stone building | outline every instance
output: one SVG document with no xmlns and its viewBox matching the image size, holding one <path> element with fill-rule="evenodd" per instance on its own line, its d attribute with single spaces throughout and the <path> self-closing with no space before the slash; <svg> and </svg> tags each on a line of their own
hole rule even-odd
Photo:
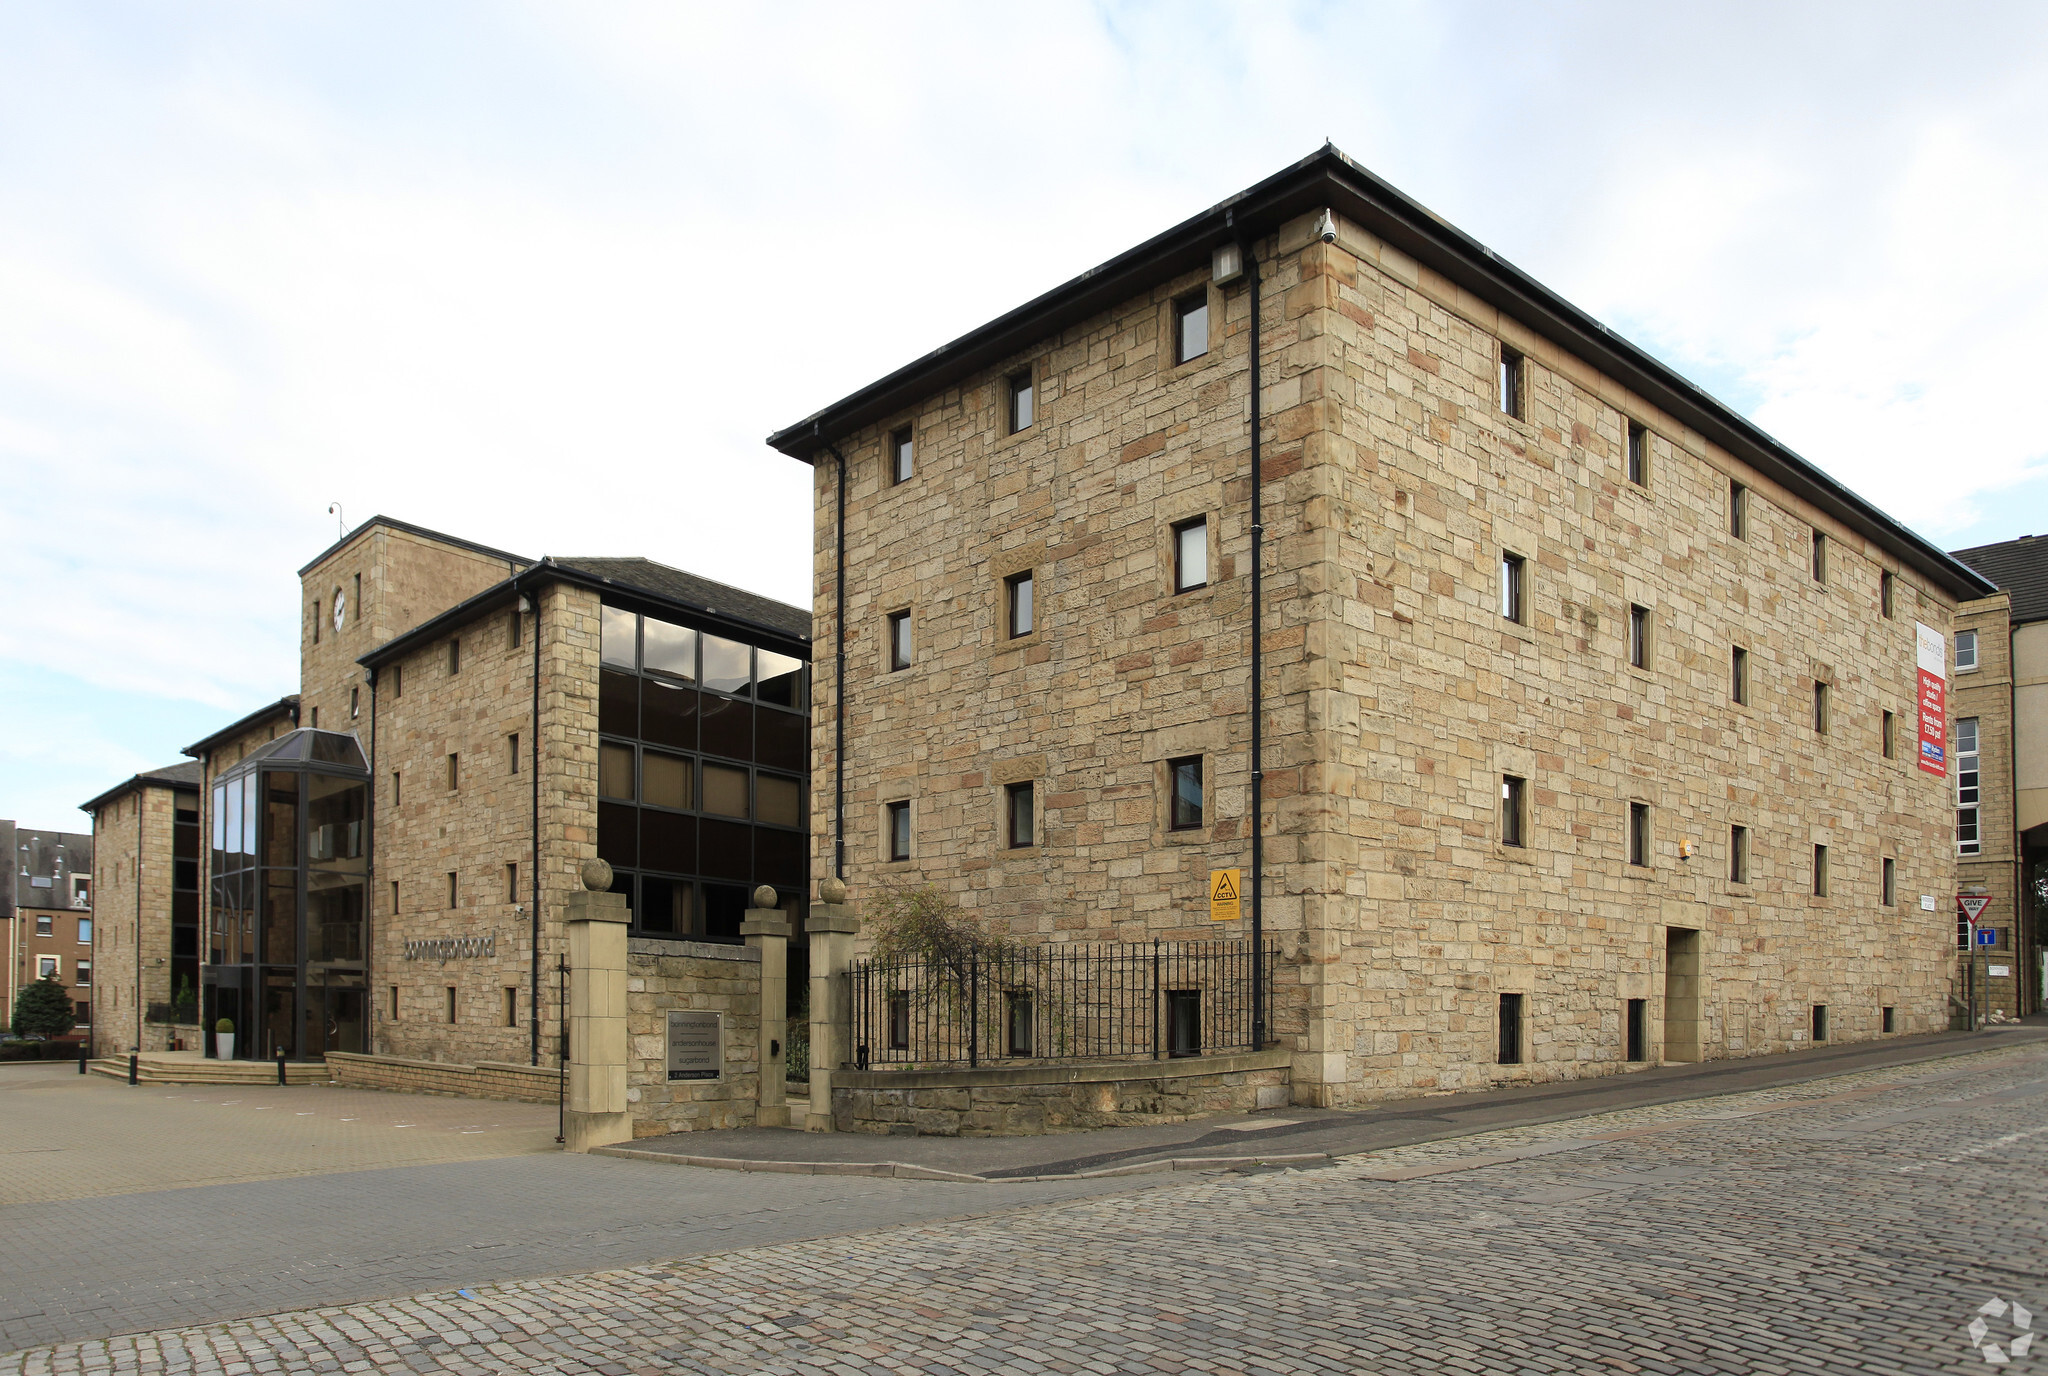
<svg viewBox="0 0 2048 1376">
<path fill-rule="evenodd" d="M 94 1053 L 105 1056 L 134 1050 L 198 1049 L 200 889 L 199 830 L 200 765 L 188 761 L 138 774 L 80 806 L 93 818 L 94 851 L 100 867 L 99 912 L 91 942 L 99 1015 L 94 1030 Z"/>
<path fill-rule="evenodd" d="M 0 1026 L 11 1016 L 15 997 L 22 985 L 52 972 L 72 995 L 80 1035 L 89 1035 L 93 1019 L 95 967 L 93 956 L 94 876 L 93 838 L 85 835 L 24 827 L 0 819 L 0 847 L 10 859 L 11 880 L 0 888 L 6 947 L 4 973 L 5 1010 Z"/>
<path fill-rule="evenodd" d="M 1958 606 L 1954 701 L 1956 765 L 1956 840 L 1959 899 L 1988 898 L 1973 944 L 1969 924 L 1958 915 L 1956 996 L 1979 1017 L 2025 1015 L 2041 1010 L 2044 988 L 2040 887 L 2048 878 L 2048 539 L 2031 536 L 1954 552 L 1957 558 L 1996 584 L 1999 592 Z"/>
<path fill-rule="evenodd" d="M 1297 1101 L 1346 1105 L 1382 1094 L 1607 1073 L 1641 1062 L 1739 1056 L 1946 1026 L 1954 862 L 1945 743 L 1915 750 L 1917 626 L 1945 646 L 1958 600 L 1991 592 L 1985 581 L 1505 261 L 1329 148 L 771 436 L 771 446 L 814 467 L 818 645 L 813 821 L 819 873 L 843 873 L 857 893 L 929 882 L 998 929 L 1038 942 L 1241 934 L 1254 915 L 1281 945 L 1268 1038 L 1289 1051 Z M 1241 870 L 1245 916 L 1211 924 L 1210 877 Z"/>
<path fill-rule="evenodd" d="M 175 999 L 183 929 L 173 914 L 184 816 L 171 793 L 191 789 L 197 866 L 197 1023 L 115 1031 L 152 1051 L 228 1019 L 237 1057 L 315 1058 L 335 1052 L 518 1066 L 555 1065 L 561 1029 L 554 972 L 563 943 L 558 911 L 579 888 L 582 862 L 604 856 L 632 912 L 632 945 L 655 981 L 684 982 L 732 963 L 749 890 L 766 883 L 800 923 L 807 878 L 808 613 L 639 558 L 531 559 L 377 516 L 301 569 L 301 689 L 188 746 L 190 783 L 140 775 L 89 804 L 124 861 L 141 845 L 142 918 L 109 935 L 130 984 L 141 969 L 141 1010 Z"/>
</svg>

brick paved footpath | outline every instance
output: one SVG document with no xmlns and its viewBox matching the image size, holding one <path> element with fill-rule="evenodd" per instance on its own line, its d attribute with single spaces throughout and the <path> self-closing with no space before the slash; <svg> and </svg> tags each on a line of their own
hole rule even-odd
<svg viewBox="0 0 2048 1376">
<path fill-rule="evenodd" d="M 2031 1044 L 1957 1059 L 1373 1153 L 1322 1169 L 1181 1177 L 1141 1190 L 619 1270 L 450 1291 L 31 1350 L 0 1360 L 0 1374 L 289 1371 L 1091 1373 L 1130 1372 L 1923 1372 L 1988 1370 L 1966 1326 L 2000 1299 L 2048 1312 L 2048 1049 Z M 2010 1342 L 2016 1311 L 1987 1315 L 1983 1341 Z M 704 1178 L 688 1167 L 618 1162 L 622 1168 Z"/>
</svg>

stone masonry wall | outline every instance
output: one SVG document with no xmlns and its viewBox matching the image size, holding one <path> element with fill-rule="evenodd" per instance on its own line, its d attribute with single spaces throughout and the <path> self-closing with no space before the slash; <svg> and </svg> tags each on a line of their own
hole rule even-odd
<svg viewBox="0 0 2048 1376">
<path fill-rule="evenodd" d="M 1263 1056 L 1219 1057 L 1166 1063 L 1166 1073 L 1140 1073 L 1141 1067 L 1099 1065 L 1054 1067 L 1047 1071 L 965 1070 L 946 1072 L 840 1072 L 834 1083 L 833 1110 L 836 1131 L 909 1136 L 1009 1136 L 1153 1125 L 1287 1104 L 1289 1068 L 1269 1053 Z"/>
<path fill-rule="evenodd" d="M 144 1051 L 166 1051 L 181 1030 L 144 1022 L 149 1004 L 171 1000 L 171 926 L 175 800 L 189 796 L 167 787 L 143 785 L 116 798 L 95 815 L 94 912 L 60 914 L 60 921 L 93 918 L 92 987 L 72 989 L 74 999 L 92 1001 L 94 1054 L 112 1054 L 136 1047 Z"/>
<path fill-rule="evenodd" d="M 2001 944 L 1966 953 L 1956 950 L 1949 991 L 1967 1007 L 1974 982 L 1977 1017 L 1989 1017 L 1995 1010 L 2010 1018 L 2019 1014 L 2021 976 L 2031 953 L 2020 946 L 2022 857 L 2017 853 L 2013 645 L 2009 594 L 2004 593 L 1960 605 L 1955 627 L 1978 631 L 1978 669 L 1956 674 L 1951 685 L 1950 721 L 1973 717 L 1978 720 L 1980 753 L 1979 855 L 1956 857 L 1958 892 L 1982 893 L 1992 899 L 1983 922 L 2001 933 Z M 1954 898 L 1941 894 L 1941 909 L 1953 932 L 1956 915 Z M 1994 967 L 2007 970 L 2006 976 L 1993 975 Z"/>
<path fill-rule="evenodd" d="M 1835 1039 L 1875 1036 L 1881 1006 L 1895 1007 L 1900 1031 L 1944 1026 L 1947 918 L 1917 904 L 1951 884 L 1946 786 L 1912 766 L 1914 620 L 1950 633 L 1949 601 L 1910 570 L 1573 359 L 1344 225 L 1336 247 L 1312 243 L 1306 219 L 1258 247 L 1263 281 L 1267 930 L 1285 943 L 1272 1016 L 1303 1101 L 1336 1104 L 1425 1089 L 1620 1071 L 1625 1000 L 1662 1004 L 1665 928 L 1702 932 L 1704 1055 L 1743 1055 L 1801 1044 L 1811 1004 L 1830 1005 Z M 1248 863 L 1247 286 L 1214 289 L 1195 271 L 838 442 L 847 459 L 847 876 L 856 893 L 930 881 L 1000 929 L 1035 939 L 1241 935 L 1206 922 L 1206 870 Z M 815 469 L 818 644 L 833 644 L 836 476 L 828 456 Z M 1204 828 L 1169 830 L 1165 760 L 1199 753 L 1210 790 Z M 1210 586 L 1173 593 L 1171 528 L 1199 516 L 1209 522 Z M 1182 365 L 1167 354 L 1173 300 L 1193 291 L 1210 301 L 1210 352 Z M 1500 334 L 1529 357 L 1527 421 L 1501 416 L 1493 384 Z M 1038 844 L 1007 850 L 1000 825 L 1004 783 L 1038 784 Z M 1529 780 L 1530 846 L 1498 844 L 1500 775 Z M 1032 569 L 1039 617 L 1033 635 L 1011 640 L 1002 621 L 1004 578 Z M 1529 624 L 1502 624 L 1497 573 L 1504 548 L 1528 559 Z M 1495 1065 L 1496 1000 L 1524 994 L 1526 1064 Z M 1639 492 L 1620 476 L 1623 411 L 1650 428 L 1650 482 Z M 1037 423 L 1005 435 L 1006 377 L 1027 366 L 1036 380 Z M 1620 850 L 1630 800 L 1652 805 L 1652 864 L 1627 866 Z M 912 859 L 885 861 L 882 809 L 899 798 L 913 806 Z M 1621 647 L 1631 602 L 1651 610 L 1651 666 L 1633 672 Z M 886 669 L 885 617 L 908 609 L 916 652 L 909 670 Z M 884 474 L 885 437 L 912 427 L 916 475 L 897 485 Z M 1729 477 L 1750 487 L 1750 539 L 1724 538 Z M 1752 881 L 1727 882 L 1728 826 L 1751 828 Z M 1751 704 L 1728 703 L 1731 645 L 1750 650 Z M 821 873 L 830 861 L 831 789 L 817 788 L 813 816 Z M 1829 536 L 1828 583 L 1807 576 L 1811 526 Z M 1810 895 L 1812 844 L 1830 846 L 1831 894 Z M 1878 860 L 1896 858 L 1899 904 L 1876 904 Z M 1876 750 L 1880 709 L 1899 714 L 1899 758 Z M 1831 732 L 1812 732 L 1814 680 L 1831 684 Z M 1897 575 L 1896 616 L 1877 614 L 1879 569 Z M 818 731 L 817 778 L 830 779 L 838 741 Z M 815 680 L 816 719 L 832 720 L 832 674 Z"/>
<path fill-rule="evenodd" d="M 532 1056 L 534 673 L 533 617 L 523 617 L 519 645 L 512 644 L 510 608 L 488 612 L 453 631 L 463 642 L 458 669 L 451 674 L 446 636 L 381 670 L 376 708 L 372 993 L 374 1046 L 378 1053 L 425 1060 L 524 1063 Z M 541 591 L 541 1044 L 543 1063 L 551 1065 L 559 1049 L 559 905 L 581 886 L 574 868 L 594 852 L 596 598 L 581 591 L 554 584 Z M 406 942 L 449 937 L 493 938 L 491 955 L 407 958 Z M 448 1019 L 449 988 L 455 989 L 455 1018 Z"/>
<path fill-rule="evenodd" d="M 752 1126 L 758 1103 L 760 1059 L 760 953 L 747 947 L 638 938 L 628 941 L 628 1094 L 636 1137 L 688 1131 Z M 667 1015 L 671 1009 L 723 1012 L 725 1073 L 719 1081 L 668 1082 L 667 1077 Z"/>
<path fill-rule="evenodd" d="M 488 1062 L 475 1065 L 329 1052 L 325 1061 L 335 1083 L 345 1087 L 470 1098 L 553 1104 L 561 1098 L 561 1072 L 555 1068 Z"/>
</svg>

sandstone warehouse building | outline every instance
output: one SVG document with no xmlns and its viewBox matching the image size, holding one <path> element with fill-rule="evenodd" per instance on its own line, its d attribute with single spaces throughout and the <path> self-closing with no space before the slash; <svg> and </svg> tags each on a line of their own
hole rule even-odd
<svg viewBox="0 0 2048 1376">
<path fill-rule="evenodd" d="M 771 436 L 772 447 L 815 468 L 815 871 L 842 874 L 854 892 L 931 883 L 994 927 L 1034 943 L 1242 935 L 1255 911 L 1276 948 L 1266 1039 L 1288 1052 L 1295 1101 L 1339 1105 L 1390 1092 L 1613 1072 L 1646 1061 L 1736 1056 L 1948 1026 L 1953 968 L 1954 799 L 1940 698 L 1954 607 L 1991 585 L 1551 291 L 1328 148 Z M 1237 870 L 1243 915 L 1212 923 L 1212 877 Z"/>
</svg>

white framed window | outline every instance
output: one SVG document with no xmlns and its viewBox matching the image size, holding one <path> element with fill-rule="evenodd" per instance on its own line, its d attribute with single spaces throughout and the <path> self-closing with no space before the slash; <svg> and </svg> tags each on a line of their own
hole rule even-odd
<svg viewBox="0 0 2048 1376">
<path fill-rule="evenodd" d="M 1961 718 L 1956 721 L 1956 794 L 1957 810 L 1956 843 L 1959 856 L 1981 854 L 1980 816 L 1979 723 L 1978 718 Z"/>
<path fill-rule="evenodd" d="M 59 964 L 57 957 L 47 956 L 37 957 L 37 964 L 38 978 L 49 978 L 58 976 Z"/>
<path fill-rule="evenodd" d="M 1958 672 L 1974 671 L 1979 667 L 1978 634 L 1975 630 L 1961 630 L 1956 633 L 1955 666 Z"/>
<path fill-rule="evenodd" d="M 79 986 L 90 986 L 92 982 L 92 962 L 80 960 L 75 963 L 75 984 Z"/>
<path fill-rule="evenodd" d="M 77 939 L 80 944 L 91 944 L 93 937 L 92 920 L 88 918 L 78 919 L 78 932 Z"/>
</svg>

